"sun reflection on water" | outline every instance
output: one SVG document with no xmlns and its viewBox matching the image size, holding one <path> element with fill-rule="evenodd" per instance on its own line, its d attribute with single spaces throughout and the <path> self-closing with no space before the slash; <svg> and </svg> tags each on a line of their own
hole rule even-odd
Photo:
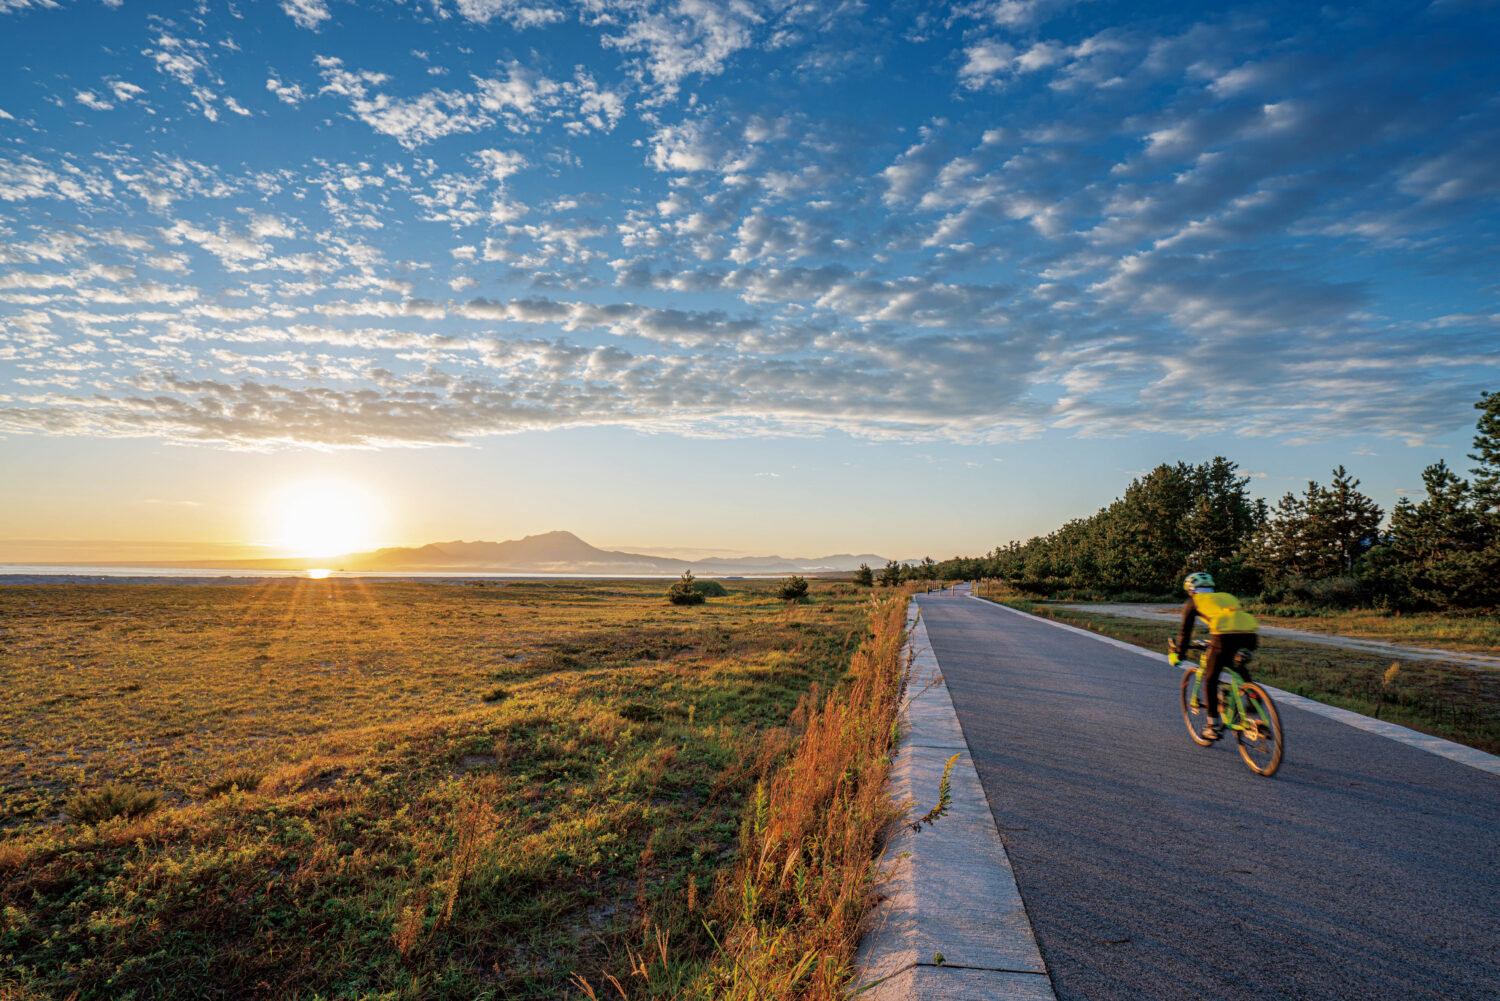
<svg viewBox="0 0 1500 1001">
<path fill-rule="evenodd" d="M 321 568 L 313 568 L 306 571 L 307 577 L 314 580 L 320 580 L 330 578 L 332 570 Z"/>
</svg>

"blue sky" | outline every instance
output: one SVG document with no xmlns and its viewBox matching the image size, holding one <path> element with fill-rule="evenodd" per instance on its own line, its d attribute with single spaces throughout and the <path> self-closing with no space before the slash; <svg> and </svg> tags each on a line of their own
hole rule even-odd
<svg viewBox="0 0 1500 1001">
<path fill-rule="evenodd" d="M 283 0 L 219 5 L 0 0 L 0 458 L 15 472 L 0 489 L 0 538 L 248 540 L 257 490 L 300 476 L 341 475 L 386 498 L 389 541 L 508 536 L 567 527 L 600 544 L 815 553 L 856 548 L 906 556 L 979 551 L 1092 512 L 1156 462 L 1230 455 L 1270 498 L 1346 463 L 1387 508 L 1439 456 L 1462 467 L 1479 391 L 1499 389 L 1500 8 L 1485 2 L 1182 5 L 1036 0 L 940 4 Z"/>
</svg>

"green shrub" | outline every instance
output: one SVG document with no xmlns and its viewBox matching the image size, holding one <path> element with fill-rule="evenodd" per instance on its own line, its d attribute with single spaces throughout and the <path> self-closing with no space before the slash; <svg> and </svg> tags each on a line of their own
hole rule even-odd
<svg viewBox="0 0 1500 1001">
<path fill-rule="evenodd" d="M 95 824 L 116 817 L 131 819 L 148 815 L 158 807 L 159 795 L 155 793 L 145 793 L 129 785 L 121 784 L 105 786 L 93 792 L 77 794 L 65 804 L 65 811 L 68 816 L 88 824 Z"/>
<path fill-rule="evenodd" d="M 713 580 L 700 580 L 696 582 L 696 587 L 699 593 L 707 597 L 724 597 L 730 593 L 720 582 Z"/>
<path fill-rule="evenodd" d="M 776 592 L 779 598 L 789 601 L 800 600 L 806 597 L 809 587 L 808 582 L 800 576 L 794 575 L 783 580 L 780 584 Z"/>
<path fill-rule="evenodd" d="M 482 695 L 482 701 L 489 703 L 493 703 L 502 701 L 510 697 L 511 693 L 506 689 L 502 687 L 498 687 Z"/>
<path fill-rule="evenodd" d="M 691 605 L 704 604 L 705 596 L 699 589 L 693 575 L 690 570 L 684 572 L 680 580 L 672 584 L 667 593 L 668 600 L 675 605 Z"/>
</svg>

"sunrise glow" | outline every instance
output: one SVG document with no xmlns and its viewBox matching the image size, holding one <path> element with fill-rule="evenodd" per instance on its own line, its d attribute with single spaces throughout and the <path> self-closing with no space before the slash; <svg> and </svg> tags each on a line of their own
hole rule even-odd
<svg viewBox="0 0 1500 1001">
<path fill-rule="evenodd" d="M 383 517 L 380 503 L 374 495 L 358 485 L 338 480 L 327 479 L 290 483 L 267 496 L 264 507 L 266 545 L 285 556 L 331 556 L 368 550 L 377 547 Z"/>
</svg>

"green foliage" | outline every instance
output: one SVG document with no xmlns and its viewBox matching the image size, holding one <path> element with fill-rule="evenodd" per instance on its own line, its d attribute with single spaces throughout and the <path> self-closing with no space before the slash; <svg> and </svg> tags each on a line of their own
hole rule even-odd
<svg viewBox="0 0 1500 1001">
<path fill-rule="evenodd" d="M 729 592 L 722 583 L 715 580 L 697 580 L 695 585 L 699 593 L 707 597 L 724 597 L 728 596 Z"/>
<path fill-rule="evenodd" d="M 666 594 L 668 599 L 672 604 L 683 606 L 704 604 L 705 596 L 696 584 L 694 576 L 690 570 L 686 570 L 679 581 L 673 583 Z"/>
<path fill-rule="evenodd" d="M 1312 480 L 1301 494 L 1287 493 L 1273 507 L 1248 495 L 1248 478 L 1238 475 L 1236 464 L 1221 456 L 1201 465 L 1163 464 L 1130 483 L 1122 496 L 1090 517 L 1072 520 L 1046 536 L 1008 543 L 979 558 L 954 558 L 932 568 L 938 578 L 1001 580 L 1016 591 L 1037 596 L 1085 595 L 1125 600 L 1127 595 L 1179 595 L 1182 576 L 1197 569 L 1211 572 L 1222 590 L 1315 609 L 1367 607 L 1396 611 L 1500 607 L 1500 394 L 1482 393 L 1474 443 L 1472 479 L 1466 481 L 1440 460 L 1423 471 L 1424 497 L 1400 500 L 1382 532 L 1383 511 L 1341 464 L 1326 486 Z M 910 569 L 889 564 L 881 583 L 910 576 Z"/>
<path fill-rule="evenodd" d="M 781 581 L 777 589 L 777 596 L 783 600 L 793 601 L 805 598 L 809 589 L 808 582 L 801 576 L 793 575 Z"/>
<path fill-rule="evenodd" d="M 862 563 L 854 575 L 854 583 L 859 586 L 868 587 L 874 587 L 874 575 L 872 570 L 867 563 Z"/>
<path fill-rule="evenodd" d="M 105 786 L 91 792 L 79 793 L 66 803 L 65 810 L 68 816 L 87 824 L 95 824 L 118 817 L 133 819 L 145 816 L 155 811 L 159 803 L 159 794 L 143 792 L 128 784 L 116 784 Z"/>
<path fill-rule="evenodd" d="M 903 578 L 903 565 L 893 560 L 887 563 L 880 573 L 879 582 L 882 587 L 892 587 L 900 583 Z"/>
<path fill-rule="evenodd" d="M 1250 543 L 1250 564 L 1261 573 L 1269 591 L 1303 582 L 1353 575 L 1362 557 L 1379 543 L 1383 511 L 1372 499 L 1358 491 L 1359 480 L 1351 478 L 1342 465 L 1333 470 L 1333 481 L 1326 488 L 1312 480 L 1300 498 L 1288 492 L 1279 502 Z"/>
</svg>

